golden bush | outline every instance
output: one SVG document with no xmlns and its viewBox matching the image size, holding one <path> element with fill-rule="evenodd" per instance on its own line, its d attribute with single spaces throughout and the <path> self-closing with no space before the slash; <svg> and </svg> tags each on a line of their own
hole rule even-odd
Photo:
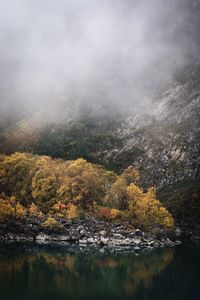
<svg viewBox="0 0 200 300">
<path fill-rule="evenodd" d="M 41 218 L 43 215 L 41 211 L 35 203 L 32 203 L 30 207 L 29 208 L 29 215 L 35 217 Z"/>
<path fill-rule="evenodd" d="M 61 227 L 58 221 L 53 218 L 52 216 L 48 216 L 47 220 L 46 221 L 42 223 L 43 227 L 47 228 L 48 229 L 59 229 Z"/>
<path fill-rule="evenodd" d="M 74 219 L 78 218 L 79 214 L 79 211 L 77 206 L 73 204 L 68 204 L 67 207 L 67 218 L 70 219 Z"/>
<path fill-rule="evenodd" d="M 120 218 L 122 215 L 120 210 L 113 208 L 110 210 L 110 219 L 112 219 L 112 220 Z"/>
</svg>

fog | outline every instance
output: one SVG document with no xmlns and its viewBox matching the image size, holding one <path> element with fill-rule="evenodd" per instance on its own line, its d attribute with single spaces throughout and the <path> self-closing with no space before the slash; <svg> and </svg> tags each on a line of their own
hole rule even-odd
<svg viewBox="0 0 200 300">
<path fill-rule="evenodd" d="M 44 0 L 40 1 L 30 0 L 0 0 L 0 100 L 1 118 L 10 118 L 36 111 L 61 97 L 66 97 L 73 107 L 90 106 L 97 114 L 101 107 L 109 107 L 114 111 L 134 109 L 138 112 L 151 111 L 151 104 L 156 91 L 164 89 L 174 79 L 174 74 L 189 63 L 197 54 L 197 32 L 195 26 L 197 16 L 193 15 L 198 1 L 184 0 L 88 0 Z"/>
</svg>

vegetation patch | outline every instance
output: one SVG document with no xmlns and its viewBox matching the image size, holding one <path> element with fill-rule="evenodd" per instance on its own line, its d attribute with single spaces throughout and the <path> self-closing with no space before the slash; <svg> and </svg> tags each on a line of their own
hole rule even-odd
<svg viewBox="0 0 200 300">
<path fill-rule="evenodd" d="M 53 159 L 47 156 L 37 156 L 25 153 L 15 153 L 10 156 L 0 156 L 0 221 L 5 223 L 9 219 L 25 219 L 28 217 L 34 217 L 43 222 L 43 226 L 47 228 L 60 228 L 59 218 L 70 220 L 84 218 L 84 215 L 89 215 L 93 217 L 112 221 L 119 220 L 125 220 L 134 226 L 149 227 L 173 228 L 174 222 L 170 213 L 164 208 L 156 197 L 156 191 L 153 187 L 144 192 L 138 185 L 140 178 L 139 172 L 130 166 L 120 175 L 106 169 L 99 165 L 90 163 L 81 158 L 76 160 L 65 161 L 60 159 Z"/>
</svg>

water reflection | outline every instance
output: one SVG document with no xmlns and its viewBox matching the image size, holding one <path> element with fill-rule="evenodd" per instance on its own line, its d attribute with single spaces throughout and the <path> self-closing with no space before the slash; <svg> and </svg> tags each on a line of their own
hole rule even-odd
<svg viewBox="0 0 200 300">
<path fill-rule="evenodd" d="M 2 299 L 13 299 L 27 300 L 36 299 L 139 299 L 159 299 L 154 292 L 152 298 L 149 297 L 154 289 L 158 279 L 160 280 L 157 289 L 166 282 L 166 276 L 161 276 L 166 269 L 168 279 L 168 266 L 172 264 L 174 253 L 174 249 L 166 249 L 149 253 L 142 253 L 137 256 L 134 254 L 102 254 L 98 252 L 93 254 L 69 253 L 64 248 L 43 248 L 31 247 L 23 251 L 24 248 L 14 252 L 5 248 L 0 255 L 0 288 Z"/>
</svg>

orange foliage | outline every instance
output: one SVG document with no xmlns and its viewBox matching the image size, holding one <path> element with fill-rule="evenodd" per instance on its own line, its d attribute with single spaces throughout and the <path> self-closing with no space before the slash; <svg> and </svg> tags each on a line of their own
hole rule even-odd
<svg viewBox="0 0 200 300">
<path fill-rule="evenodd" d="M 99 209 L 97 213 L 97 216 L 100 218 L 106 219 L 110 219 L 110 209 L 106 207 L 103 207 L 99 208 Z"/>
</svg>

